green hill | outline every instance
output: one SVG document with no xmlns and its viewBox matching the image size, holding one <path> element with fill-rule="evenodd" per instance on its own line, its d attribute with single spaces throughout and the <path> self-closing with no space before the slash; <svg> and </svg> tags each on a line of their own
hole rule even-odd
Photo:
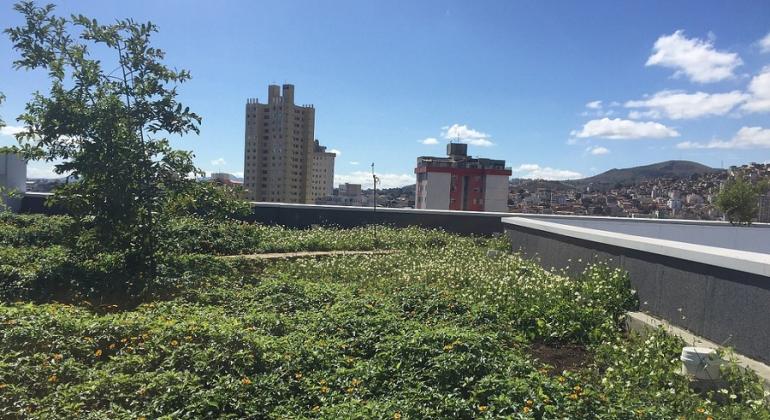
<svg viewBox="0 0 770 420">
<path fill-rule="evenodd" d="M 721 172 L 723 169 L 716 169 L 696 162 L 677 160 L 671 160 L 658 163 L 647 165 L 621 169 L 612 169 L 594 176 L 573 181 L 575 183 L 580 185 L 593 184 L 622 184 L 626 185 L 657 178 L 688 178 L 695 174 L 700 175 L 711 173 Z"/>
</svg>

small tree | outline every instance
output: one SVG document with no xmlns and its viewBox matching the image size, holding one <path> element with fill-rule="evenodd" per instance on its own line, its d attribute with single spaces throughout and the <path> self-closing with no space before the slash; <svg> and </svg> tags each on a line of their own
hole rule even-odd
<svg viewBox="0 0 770 420">
<path fill-rule="evenodd" d="M 722 191 L 720 191 L 716 198 L 715 204 L 725 215 L 728 221 L 734 225 L 750 225 L 752 221 L 758 214 L 758 197 L 766 188 L 766 184 L 762 183 L 754 185 L 740 177 L 727 181 Z"/>
<path fill-rule="evenodd" d="M 189 175 L 197 173 L 190 152 L 173 150 L 163 134 L 197 133 L 201 118 L 177 101 L 176 86 L 191 78 L 187 71 L 172 70 L 163 64 L 164 52 L 150 45 L 150 37 L 158 28 L 150 22 L 139 24 L 128 18 L 106 26 L 79 14 L 66 18 L 53 15 L 54 5 L 38 7 L 32 2 L 24 1 L 13 7 L 25 17 L 25 24 L 5 30 L 20 56 L 13 64 L 18 69 L 46 69 L 52 84 L 47 94 L 36 93 L 19 119 L 28 128 L 17 137 L 26 156 L 61 161 L 55 168 L 56 173 L 72 175 L 77 181 L 56 190 L 55 199 L 93 233 L 95 251 L 119 254 L 133 278 L 125 290 L 133 295 L 141 293 L 149 280 L 156 275 L 156 247 L 160 216 L 170 193 L 188 189 L 194 181 Z"/>
</svg>

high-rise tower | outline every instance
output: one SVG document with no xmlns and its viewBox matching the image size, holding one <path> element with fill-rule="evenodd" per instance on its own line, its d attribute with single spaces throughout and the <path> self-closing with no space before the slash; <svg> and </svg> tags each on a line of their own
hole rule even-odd
<svg viewBox="0 0 770 420">
<path fill-rule="evenodd" d="M 313 203 L 317 195 L 313 188 L 314 158 L 317 146 L 314 139 L 315 108 L 311 105 L 294 105 L 294 85 L 285 84 L 281 87 L 274 85 L 269 86 L 267 103 L 261 103 L 256 99 L 248 99 L 246 106 L 244 178 L 244 186 L 247 191 L 247 198 L 254 201 L 297 203 Z"/>
</svg>

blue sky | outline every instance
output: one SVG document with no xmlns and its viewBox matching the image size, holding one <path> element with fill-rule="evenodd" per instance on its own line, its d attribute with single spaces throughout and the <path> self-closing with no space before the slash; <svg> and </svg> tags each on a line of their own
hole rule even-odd
<svg viewBox="0 0 770 420">
<path fill-rule="evenodd" d="M 506 160 L 518 177 L 570 178 L 587 176 L 615 167 L 625 167 L 671 159 L 688 159 L 714 166 L 770 161 L 770 1 L 652 1 L 644 2 L 446 1 L 235 1 L 58 1 L 58 13 L 82 13 L 106 22 L 123 17 L 152 21 L 161 27 L 155 44 L 166 51 L 168 64 L 192 70 L 193 80 L 180 88 L 184 102 L 204 117 L 200 135 L 173 140 L 177 147 L 194 150 L 199 167 L 209 171 L 243 172 L 244 103 L 249 96 L 265 100 L 268 83 L 294 83 L 297 102 L 316 106 L 316 138 L 339 153 L 336 164 L 337 182 L 365 180 L 372 161 L 386 186 L 411 183 L 417 155 L 443 155 L 447 136 L 470 142 L 470 154 Z M 9 125 L 0 136 L 0 144 L 11 144 L 14 120 L 34 90 L 46 88 L 44 72 L 13 72 L 10 62 L 15 55 L 6 36 L 0 37 L 0 89 L 8 98 L 0 113 Z M 21 23 L 8 1 L 0 3 L 0 28 Z M 47 173 L 48 165 L 30 162 L 30 175 Z"/>
</svg>

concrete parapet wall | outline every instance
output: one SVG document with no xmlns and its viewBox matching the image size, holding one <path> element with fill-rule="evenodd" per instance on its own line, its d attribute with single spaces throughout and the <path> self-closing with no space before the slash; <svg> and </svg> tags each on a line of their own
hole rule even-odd
<svg viewBox="0 0 770 420">
<path fill-rule="evenodd" d="M 569 275 L 578 276 L 590 262 L 607 262 L 628 271 L 632 286 L 638 293 L 641 311 L 647 312 L 714 342 L 734 347 L 738 353 L 768 363 L 770 359 L 770 255 L 618 234 L 568 226 L 554 227 L 548 221 L 540 226 L 530 220 L 505 219 L 506 232 L 512 243 L 513 251 L 538 260 L 546 268 L 565 269 Z"/>
</svg>

